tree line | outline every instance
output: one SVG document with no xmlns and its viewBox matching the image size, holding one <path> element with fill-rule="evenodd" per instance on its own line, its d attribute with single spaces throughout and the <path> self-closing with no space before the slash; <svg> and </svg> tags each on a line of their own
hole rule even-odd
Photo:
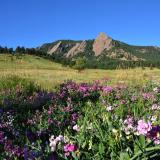
<svg viewBox="0 0 160 160">
<path fill-rule="evenodd" d="M 50 55 L 45 52 L 40 50 L 37 48 L 26 48 L 22 46 L 17 46 L 16 49 L 5 47 L 0 46 L 0 54 L 9 54 L 14 55 L 18 57 L 26 54 L 39 56 L 44 58 L 52 60 L 52 61 L 60 63 L 65 66 L 69 66 L 75 69 L 82 70 L 86 68 L 90 68 L 109 69 L 115 69 L 119 68 L 125 69 L 130 68 L 141 67 L 143 68 L 148 67 L 152 68 L 155 67 L 160 68 L 160 63 L 159 58 L 160 58 L 159 54 L 155 54 L 156 57 L 158 55 L 155 60 L 153 57 L 154 54 L 152 54 L 152 59 L 145 61 L 124 61 L 117 59 L 112 59 L 108 57 L 105 57 L 105 56 L 98 59 L 94 56 L 90 55 L 92 56 L 87 57 L 86 54 L 81 54 L 81 56 L 78 56 L 73 59 L 69 58 L 66 58 L 62 55 L 56 54 Z"/>
<path fill-rule="evenodd" d="M 26 54 L 39 55 L 43 55 L 47 54 L 35 48 L 26 48 L 22 46 L 21 48 L 21 46 L 17 46 L 15 49 L 11 48 L 5 47 L 0 46 L 0 54 L 14 54 L 12 55 L 17 54 L 21 55 Z"/>
</svg>

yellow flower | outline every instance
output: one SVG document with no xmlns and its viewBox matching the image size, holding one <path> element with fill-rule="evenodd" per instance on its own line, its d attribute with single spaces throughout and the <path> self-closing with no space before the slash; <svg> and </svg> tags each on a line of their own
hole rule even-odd
<svg viewBox="0 0 160 160">
<path fill-rule="evenodd" d="M 115 134 L 119 133 L 118 132 L 118 130 L 114 129 L 112 129 L 112 132 Z"/>
<path fill-rule="evenodd" d="M 78 149 L 75 153 L 78 158 L 80 155 L 80 150 Z"/>
</svg>

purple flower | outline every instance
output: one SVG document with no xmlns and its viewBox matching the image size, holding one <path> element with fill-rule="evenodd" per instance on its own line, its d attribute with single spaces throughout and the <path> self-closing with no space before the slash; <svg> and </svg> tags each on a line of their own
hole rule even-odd
<svg viewBox="0 0 160 160">
<path fill-rule="evenodd" d="M 70 116 L 72 117 L 72 121 L 76 121 L 78 118 L 78 114 L 76 113 L 74 113 Z"/>
<path fill-rule="evenodd" d="M 143 120 L 139 120 L 138 123 L 137 130 L 139 135 L 146 135 L 152 128 L 151 123 L 150 122 L 146 122 Z"/>
<path fill-rule="evenodd" d="M 114 89 L 110 86 L 104 86 L 102 89 L 103 92 L 108 93 L 112 91 Z"/>
<path fill-rule="evenodd" d="M 151 130 L 147 133 L 147 137 L 154 141 L 155 144 L 160 144 L 160 126 L 153 126 Z"/>
<path fill-rule="evenodd" d="M 137 97 L 136 96 L 132 96 L 131 99 L 132 102 L 136 101 Z"/>
<path fill-rule="evenodd" d="M 150 100 L 154 99 L 154 95 L 151 93 L 143 93 L 142 96 L 144 100 L 147 100 L 152 99 Z"/>
<path fill-rule="evenodd" d="M 121 104 L 126 104 L 126 100 L 122 99 L 120 100 Z"/>
<path fill-rule="evenodd" d="M 4 113 L 3 112 L 3 109 L 0 108 L 0 114 Z"/>
<path fill-rule="evenodd" d="M 79 89 L 80 92 L 86 92 L 88 88 L 85 86 L 80 86 Z"/>
<path fill-rule="evenodd" d="M 128 117 L 124 120 L 123 124 L 124 126 L 124 130 L 127 135 L 131 134 L 130 133 L 135 131 L 136 130 L 135 127 L 135 122 L 133 117 L 129 116 L 126 116 Z"/>
<path fill-rule="evenodd" d="M 4 132 L 0 131 L 0 143 L 3 143 L 5 139 L 4 134 Z"/>
</svg>

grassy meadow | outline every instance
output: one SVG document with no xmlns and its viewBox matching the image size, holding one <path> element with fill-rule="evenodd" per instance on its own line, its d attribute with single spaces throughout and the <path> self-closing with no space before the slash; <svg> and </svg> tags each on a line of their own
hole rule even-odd
<svg viewBox="0 0 160 160">
<path fill-rule="evenodd" d="M 91 69 L 86 69 L 80 73 L 79 74 L 77 70 L 70 69 L 72 68 L 62 66 L 61 64 L 55 63 L 49 60 L 45 59 L 35 56 L 27 55 L 23 56 L 20 58 L 13 57 L 9 55 L 0 55 L 0 78 L 2 78 L 13 75 L 32 80 L 45 89 L 51 89 L 57 85 L 65 81 L 66 80 L 71 80 L 78 82 L 92 82 L 95 80 L 104 79 L 102 78 L 107 78 L 111 79 L 111 85 L 113 85 L 119 83 L 125 83 L 131 85 L 140 85 L 144 84 L 148 81 L 153 80 L 159 81 L 160 79 L 160 71 L 159 69 L 155 69 L 151 70 L 148 68 L 144 69 L 140 68 L 133 69 L 119 70 L 113 70 Z"/>
<path fill-rule="evenodd" d="M 0 55 L 0 160 L 8 159 L 9 160 L 43 160 L 41 159 L 50 160 L 160 160 L 160 89 L 158 81 L 160 81 L 160 70 L 157 69 L 141 68 L 121 70 L 111 70 L 87 69 L 79 73 L 78 71 L 39 57 L 28 55 L 23 56 L 20 58 L 13 57 L 9 55 Z M 120 85 L 125 83 L 129 85 Z"/>
</svg>

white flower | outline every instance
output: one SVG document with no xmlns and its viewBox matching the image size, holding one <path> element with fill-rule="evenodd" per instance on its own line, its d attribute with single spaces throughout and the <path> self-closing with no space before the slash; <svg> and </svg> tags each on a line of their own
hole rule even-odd
<svg viewBox="0 0 160 160">
<path fill-rule="evenodd" d="M 157 116 L 151 116 L 151 121 L 154 122 L 157 120 Z"/>
<path fill-rule="evenodd" d="M 50 142 L 54 141 L 54 135 L 52 135 L 49 140 Z"/>
<path fill-rule="evenodd" d="M 59 143 L 60 142 L 64 141 L 64 137 L 61 135 L 57 136 L 59 137 L 56 137 L 55 141 L 56 139 Z"/>
<path fill-rule="evenodd" d="M 108 111 L 112 111 L 112 106 L 109 106 L 105 109 Z"/>
<path fill-rule="evenodd" d="M 78 133 L 80 130 L 80 128 L 77 124 L 73 126 L 73 130 L 77 131 Z"/>
<path fill-rule="evenodd" d="M 51 151 L 54 152 L 56 151 L 56 147 L 59 142 L 64 141 L 64 137 L 61 135 L 57 136 L 59 137 L 54 138 L 54 135 L 52 135 L 49 140 L 50 142 L 49 146 L 51 147 Z"/>
<path fill-rule="evenodd" d="M 153 89 L 153 91 L 158 93 L 160 90 L 160 88 L 156 87 Z"/>
<path fill-rule="evenodd" d="M 157 104 L 153 104 L 152 106 L 152 110 L 159 110 L 160 108 L 160 106 Z"/>
<path fill-rule="evenodd" d="M 56 140 L 52 140 L 54 141 L 50 142 L 49 146 L 51 147 L 51 150 L 53 153 L 56 149 L 57 141 Z"/>
</svg>

